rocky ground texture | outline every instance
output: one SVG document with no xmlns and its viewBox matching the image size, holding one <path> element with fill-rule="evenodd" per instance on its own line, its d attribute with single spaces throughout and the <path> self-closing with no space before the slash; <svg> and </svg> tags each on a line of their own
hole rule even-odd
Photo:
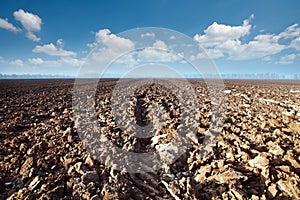
<svg viewBox="0 0 300 200">
<path fill-rule="evenodd" d="M 203 138 L 209 129 L 212 113 L 210 109 L 212 104 L 206 91 L 204 82 L 200 80 L 190 80 L 197 97 L 200 107 L 198 124 L 193 124 L 196 128 L 196 135 L 190 148 L 173 163 L 153 172 L 141 173 L 131 173 L 108 166 L 91 153 L 87 151 L 77 131 L 72 108 L 72 95 L 74 80 L 0 80 L 0 199 L 167 199 L 300 199 L 300 82 L 290 81 L 254 81 L 226 80 L 224 91 L 226 108 L 222 114 L 224 123 L 211 152 L 201 158 L 199 151 Z M 106 137 L 116 145 L 126 150 L 136 152 L 160 151 L 160 147 L 170 141 L 180 127 L 178 120 L 181 116 L 179 105 L 174 95 L 158 85 L 149 85 L 138 89 L 132 98 L 128 111 L 136 122 L 142 126 L 147 125 L 151 119 L 148 109 L 153 101 L 164 107 L 167 120 L 161 130 L 153 133 L 153 137 L 140 139 L 133 137 L 130 131 L 122 132 L 114 122 L 110 107 L 110 98 L 117 80 L 101 80 L 95 99 L 97 119 Z"/>
</svg>

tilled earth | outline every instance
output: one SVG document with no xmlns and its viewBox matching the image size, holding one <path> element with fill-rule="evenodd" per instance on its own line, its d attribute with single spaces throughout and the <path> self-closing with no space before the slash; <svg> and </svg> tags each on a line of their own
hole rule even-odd
<svg viewBox="0 0 300 200">
<path fill-rule="evenodd" d="M 300 82 L 290 81 L 225 81 L 224 95 L 226 108 L 222 114 L 224 123 L 211 152 L 201 158 L 199 150 L 210 125 L 212 115 L 211 108 L 212 103 L 205 89 L 205 83 L 199 79 L 190 81 L 198 98 L 199 108 L 199 122 L 195 124 L 196 130 L 191 147 L 173 163 L 153 172 L 131 173 L 108 166 L 86 150 L 76 128 L 72 107 L 72 95 L 74 80 L 0 80 L 0 199 L 177 199 L 300 199 Z M 153 133 L 153 137 L 140 139 L 133 137 L 134 133 L 119 129 L 113 119 L 110 107 L 110 99 L 117 80 L 102 80 L 95 96 L 97 119 L 106 137 L 121 148 L 138 153 L 158 150 L 176 135 L 176 131 L 181 128 L 178 121 L 182 117 L 178 102 L 172 93 L 159 85 L 151 84 L 138 89 L 132 97 L 128 111 L 137 124 L 144 126 L 152 120 L 148 109 L 153 101 L 165 108 L 166 121 L 161 130 Z"/>
</svg>

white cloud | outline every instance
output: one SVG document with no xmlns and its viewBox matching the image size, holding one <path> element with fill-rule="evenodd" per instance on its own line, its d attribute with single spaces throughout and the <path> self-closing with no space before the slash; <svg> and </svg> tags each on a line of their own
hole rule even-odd
<svg viewBox="0 0 300 200">
<path fill-rule="evenodd" d="M 117 59 L 117 63 L 123 64 L 127 64 L 132 65 L 136 64 L 136 62 L 132 56 L 133 55 L 126 54 L 128 55 L 124 55 L 125 52 L 117 51 L 116 51 L 113 49 L 107 48 L 103 47 L 105 48 L 100 48 L 95 50 L 91 55 L 92 60 L 98 62 L 103 63 L 107 63 L 107 64 L 114 61 L 116 59 Z"/>
<path fill-rule="evenodd" d="M 195 40 L 199 42 L 199 46 L 205 49 L 210 58 L 220 58 L 225 56 L 225 54 L 229 55 L 230 59 L 241 58 L 240 54 L 247 48 L 243 46 L 240 40 L 243 37 L 249 34 L 251 27 L 250 20 L 254 18 L 254 15 L 251 15 L 249 19 L 244 20 L 242 25 L 238 26 L 234 26 L 219 24 L 216 21 L 205 30 L 203 35 L 197 34 L 194 37 Z M 208 57 L 203 53 L 201 53 L 195 56 L 192 56 L 193 59 L 199 59 Z"/>
<path fill-rule="evenodd" d="M 62 57 L 59 61 L 62 65 L 75 66 L 79 66 L 83 65 L 84 61 L 84 59 L 79 59 L 72 57 Z"/>
<path fill-rule="evenodd" d="M 133 50 L 135 46 L 134 42 L 128 39 L 120 37 L 116 35 L 111 33 L 110 30 L 106 29 L 100 29 L 95 35 L 95 42 L 92 44 L 90 44 L 90 47 L 94 47 L 98 44 L 100 45 L 99 48 L 94 51 L 91 56 L 94 61 L 101 62 L 109 62 L 123 54 L 127 52 L 129 52 Z M 133 60 L 134 59 L 129 56 L 124 56 L 123 59 L 124 63 L 128 63 L 127 64 Z M 119 60 L 118 62 L 123 62 Z"/>
<path fill-rule="evenodd" d="M 156 49 L 152 47 L 149 47 L 138 53 L 138 62 L 173 62 L 183 59 L 179 56 L 181 55 L 176 55 L 170 52 L 168 52 L 161 50 Z"/>
<path fill-rule="evenodd" d="M 26 37 L 34 41 L 39 41 L 40 39 L 34 33 L 34 32 L 38 32 L 41 30 L 41 26 L 42 22 L 41 18 L 37 15 L 27 12 L 21 9 L 18 9 L 20 10 L 14 12 L 13 14 L 16 20 L 20 22 L 22 25 L 27 31 Z"/>
<path fill-rule="evenodd" d="M 51 56 L 59 56 L 64 57 L 71 56 L 76 57 L 76 53 L 71 51 L 64 50 L 62 46 L 63 42 L 60 38 L 58 41 L 57 39 L 57 45 L 56 47 L 53 43 L 42 45 L 37 45 L 32 51 L 35 53 L 44 53 Z"/>
<path fill-rule="evenodd" d="M 38 65 L 40 66 L 47 67 L 66 67 L 68 66 L 63 66 L 61 62 L 58 60 L 44 60 L 42 64 Z"/>
<path fill-rule="evenodd" d="M 177 61 L 182 60 L 183 55 L 178 55 L 174 54 L 170 48 L 170 47 L 167 46 L 164 41 L 160 40 L 156 40 L 151 47 L 148 47 L 141 51 L 137 53 L 137 58 L 138 62 L 173 62 Z"/>
<path fill-rule="evenodd" d="M 225 52 L 229 54 L 229 59 L 239 60 L 242 59 L 250 59 L 261 58 L 272 55 L 276 54 L 287 48 L 287 46 L 279 44 L 278 42 L 280 38 L 276 35 L 272 34 L 265 34 L 263 35 L 259 35 L 255 36 L 253 40 L 245 44 L 243 44 L 239 41 L 237 44 L 232 47 L 234 51 L 230 50 L 229 48 L 225 49 L 224 48 Z"/>
<path fill-rule="evenodd" d="M 36 35 L 31 32 L 27 32 L 26 35 L 27 38 L 35 42 L 41 41 L 40 40 L 40 38 L 36 36 Z"/>
<path fill-rule="evenodd" d="M 221 24 L 218 24 L 216 21 L 205 30 L 204 31 L 205 34 L 201 35 L 197 34 L 194 37 L 195 40 L 199 42 L 202 47 L 210 47 L 222 44 L 224 42 L 229 41 L 233 41 L 237 40 L 246 35 L 250 33 L 251 25 L 249 24 L 249 20 L 244 20 L 243 25 L 239 26 L 233 26 Z"/>
<path fill-rule="evenodd" d="M 165 43 L 164 41 L 160 40 L 156 40 L 153 44 L 153 48 L 155 48 L 167 50 L 168 48 L 168 47 Z"/>
<path fill-rule="evenodd" d="M 295 59 L 297 58 L 297 55 L 295 54 L 287 54 L 289 55 L 282 56 L 278 62 L 275 63 L 278 64 L 285 64 L 285 65 L 289 64 L 293 64 Z"/>
<path fill-rule="evenodd" d="M 290 26 L 280 33 L 278 34 L 262 34 L 257 35 L 251 40 L 247 42 L 242 42 L 242 38 L 246 36 L 250 33 L 251 28 L 250 21 L 255 15 L 251 15 L 249 19 L 243 21 L 243 24 L 239 26 L 233 26 L 221 24 L 215 22 L 211 25 L 205 30 L 203 35 L 197 34 L 194 37 L 195 40 L 199 42 L 200 47 L 204 48 L 208 54 L 211 58 L 215 58 L 226 57 L 231 60 L 254 59 L 260 58 L 265 60 L 271 56 L 279 53 L 286 49 L 291 48 L 298 50 L 300 50 L 300 27 L 296 24 Z M 282 44 L 280 39 L 289 39 L 284 42 L 290 41 L 290 44 Z M 206 55 L 196 55 L 192 58 L 202 58 Z"/>
<path fill-rule="evenodd" d="M 44 63 L 44 60 L 40 58 L 30 58 L 28 59 L 29 63 L 36 65 L 40 65 Z"/>
<path fill-rule="evenodd" d="M 58 48 L 62 49 L 64 47 L 64 43 L 62 39 L 58 39 L 56 43 Z"/>
<path fill-rule="evenodd" d="M 20 29 L 16 27 L 12 24 L 8 22 L 8 21 L 1 18 L 0 19 L 0 28 L 6 29 L 6 30 L 14 32 L 19 32 L 20 30 Z"/>
<path fill-rule="evenodd" d="M 97 46 L 97 43 L 95 42 L 93 43 L 88 43 L 87 46 L 88 47 L 91 49 Z"/>
<path fill-rule="evenodd" d="M 291 48 L 293 48 L 297 50 L 298 51 L 300 51 L 300 36 L 291 41 L 291 42 L 289 46 Z"/>
<path fill-rule="evenodd" d="M 24 66 L 24 64 L 22 60 L 18 59 L 11 61 L 10 62 L 11 65 L 20 66 Z"/>
<path fill-rule="evenodd" d="M 99 62 L 103 63 L 107 62 L 108 63 L 113 61 L 113 59 L 117 58 L 122 55 L 119 59 L 116 60 L 116 63 L 121 64 L 125 64 L 129 66 L 135 65 L 139 63 L 148 62 L 174 62 L 182 59 L 180 55 L 173 54 L 171 49 L 167 46 L 165 42 L 161 40 L 156 40 L 152 45 L 152 46 L 136 52 L 124 55 L 124 53 L 129 52 L 135 49 L 135 43 L 129 39 L 123 38 L 113 34 L 107 29 L 103 29 L 98 31 L 95 35 L 95 42 L 88 46 L 93 47 L 100 43 L 99 49 L 96 49 L 91 55 L 93 60 Z M 155 35 L 145 33 L 144 37 L 151 37 Z"/>
<path fill-rule="evenodd" d="M 62 67 L 66 67 L 66 65 L 63 65 L 61 61 L 59 60 L 61 59 L 57 60 L 44 60 L 41 58 L 31 58 L 29 59 L 28 60 L 29 64 L 37 66 L 48 67 L 57 67 L 61 66 Z"/>
<path fill-rule="evenodd" d="M 171 35 L 169 39 L 172 40 L 176 39 L 176 38 L 173 34 L 172 37 Z"/>
<path fill-rule="evenodd" d="M 41 25 L 42 21 L 40 17 L 36 15 L 25 11 L 21 9 L 18 9 L 20 10 L 14 12 L 14 16 L 17 21 L 20 21 L 24 28 L 28 31 L 32 32 L 36 32 L 41 30 Z"/>
<path fill-rule="evenodd" d="M 300 26 L 299 28 L 298 24 L 294 24 L 285 29 L 285 31 L 281 32 L 279 35 L 280 38 L 293 38 L 299 36 L 300 36 Z"/>
<path fill-rule="evenodd" d="M 39 66 L 57 67 L 62 66 L 60 67 L 72 66 L 72 67 L 76 66 L 80 66 L 84 63 L 84 59 L 79 59 L 72 57 L 61 57 L 60 59 L 56 60 L 44 60 L 41 58 L 32 58 L 28 59 L 28 62 L 31 64 Z"/>
<path fill-rule="evenodd" d="M 106 29 L 102 29 L 104 30 L 100 30 L 96 33 L 96 37 L 95 35 L 96 42 L 104 44 L 106 47 L 114 51 L 122 52 L 129 51 L 133 49 L 134 49 L 134 42 L 128 39 L 116 36 L 116 35 L 111 33 L 110 30 Z"/>
<path fill-rule="evenodd" d="M 141 34 L 141 38 L 150 37 L 154 38 L 155 37 L 155 33 L 151 33 L 147 32 L 148 33 Z"/>
<path fill-rule="evenodd" d="M 100 43 L 99 48 L 94 51 L 91 56 L 93 60 L 99 62 L 104 63 L 106 62 L 107 64 L 113 61 L 113 59 L 118 58 L 115 63 L 121 64 L 125 64 L 131 66 L 144 62 L 174 62 L 183 59 L 178 55 L 173 54 L 171 49 L 167 46 L 165 42 L 161 40 L 156 40 L 151 46 L 139 51 L 131 53 L 135 48 L 135 43 L 129 39 L 123 38 L 113 34 L 107 29 L 103 29 L 96 32 L 95 37 L 95 42 L 88 46 L 93 47 Z M 152 37 L 153 35 L 149 33 L 143 37 Z M 128 52 L 130 53 L 125 55 L 123 54 Z M 122 56 L 119 58 L 117 57 Z"/>
</svg>

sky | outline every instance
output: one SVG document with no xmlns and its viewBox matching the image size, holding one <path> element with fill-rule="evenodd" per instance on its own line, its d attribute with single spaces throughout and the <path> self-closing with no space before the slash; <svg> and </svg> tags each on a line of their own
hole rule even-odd
<svg viewBox="0 0 300 200">
<path fill-rule="evenodd" d="M 147 1 L 143 0 L 121 1 L 113 0 L 109 1 L 57 0 L 24 1 L 16 0 L 0 0 L 0 74 L 48 74 L 76 76 L 87 60 L 88 56 L 92 57 L 92 52 L 96 46 L 105 58 L 112 59 L 119 53 L 120 49 L 133 51 L 137 46 L 134 40 L 118 34 L 135 28 L 152 27 L 159 27 L 173 30 L 186 35 L 196 42 L 200 50 L 194 55 L 189 55 L 188 59 L 201 59 L 203 51 L 212 59 L 219 72 L 224 74 L 231 73 L 274 73 L 287 75 L 300 74 L 300 1 L 296 0 L 283 1 L 271 0 L 254 0 L 250 1 L 224 0 L 201 1 L 197 0 L 182 1 L 178 0 L 155 0 Z M 157 33 L 152 39 L 151 47 L 165 48 L 174 53 L 171 44 L 157 37 Z M 148 56 L 158 55 L 165 56 L 154 51 L 146 51 L 130 57 L 130 61 L 134 60 L 133 64 L 139 64 L 138 59 L 145 58 L 144 53 Z M 152 31 L 143 33 L 149 35 L 138 39 L 153 37 Z M 158 58 L 163 63 L 169 64 L 170 57 L 166 59 Z M 185 73 L 184 64 L 180 72 Z M 183 41 L 173 41 L 178 44 Z M 185 56 L 184 52 L 178 52 Z M 112 42 L 107 42 L 108 38 Z"/>
</svg>

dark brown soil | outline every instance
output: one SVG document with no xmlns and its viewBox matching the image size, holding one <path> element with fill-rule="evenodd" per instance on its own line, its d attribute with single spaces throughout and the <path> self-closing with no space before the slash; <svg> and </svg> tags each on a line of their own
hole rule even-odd
<svg viewBox="0 0 300 200">
<path fill-rule="evenodd" d="M 290 81 L 261 81 L 225 80 L 226 109 L 223 114 L 224 124 L 212 151 L 200 159 L 199 152 L 203 138 L 207 132 L 211 118 L 210 110 L 211 104 L 207 95 L 204 82 L 200 80 L 190 80 L 197 96 L 201 107 L 197 127 L 197 141 L 176 162 L 154 172 L 144 173 L 129 173 L 106 166 L 86 150 L 76 130 L 72 108 L 72 95 L 74 80 L 0 80 L 0 199 L 139 199 L 300 199 L 300 82 Z M 111 95 L 117 80 L 107 79 L 100 82 L 96 97 L 96 111 L 99 124 L 107 129 L 107 137 L 117 145 L 125 147 L 124 141 L 128 135 L 118 137 L 115 133 L 120 130 L 113 124 L 109 106 Z M 148 107 L 147 100 L 156 101 L 162 96 L 166 98 L 165 102 L 177 101 L 175 97 L 170 94 L 159 86 L 151 85 L 138 90 L 132 100 L 139 108 L 131 108 L 132 116 L 139 125 L 143 126 L 149 123 Z M 151 147 L 151 140 L 136 140 L 132 139 L 130 144 L 133 151 L 148 151 Z M 178 102 L 173 105 L 165 103 L 165 108 L 171 122 L 175 124 L 180 116 L 176 111 Z M 171 127 L 167 125 L 159 134 L 163 135 L 172 129 L 176 130 L 176 125 Z M 169 139 L 161 139 L 162 144 Z"/>
</svg>

